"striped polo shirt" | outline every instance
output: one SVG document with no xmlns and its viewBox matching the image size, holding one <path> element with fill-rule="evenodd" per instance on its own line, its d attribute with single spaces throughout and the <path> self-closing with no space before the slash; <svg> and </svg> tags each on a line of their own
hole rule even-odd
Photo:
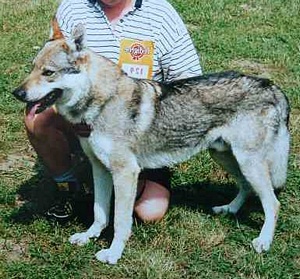
<svg viewBox="0 0 300 279">
<path fill-rule="evenodd" d="M 98 2 L 93 0 L 63 0 L 57 11 L 57 19 L 64 36 L 69 37 L 74 27 L 79 23 L 85 24 L 86 32 L 86 42 L 88 47 L 95 52 L 105 57 L 118 64 L 120 53 L 120 41 L 123 39 L 130 39 L 138 41 L 150 41 L 154 42 L 154 50 L 152 79 L 159 81 L 168 81 L 180 78 L 189 77 L 202 74 L 198 56 L 189 34 L 181 18 L 172 6 L 165 0 L 133 0 L 132 8 L 117 22 L 113 25 L 111 25 Z"/>
</svg>

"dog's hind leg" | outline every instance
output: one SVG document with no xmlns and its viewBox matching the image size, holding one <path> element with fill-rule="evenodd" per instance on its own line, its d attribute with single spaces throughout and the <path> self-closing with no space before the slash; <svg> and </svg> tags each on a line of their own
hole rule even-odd
<svg viewBox="0 0 300 279">
<path fill-rule="evenodd" d="M 253 246 L 255 250 L 259 253 L 269 250 L 271 244 L 273 240 L 274 233 L 279 211 L 280 204 L 275 195 L 274 192 L 270 175 L 267 161 L 264 160 L 263 152 L 258 151 L 254 152 L 245 152 L 245 150 L 233 150 L 240 167 L 240 169 L 244 176 L 260 199 L 264 212 L 265 216 L 265 220 L 259 236 L 252 241 Z"/>
<path fill-rule="evenodd" d="M 126 160 L 119 157 L 114 167 L 112 163 L 112 172 L 115 194 L 115 204 L 114 227 L 114 237 L 111 245 L 108 249 L 104 249 L 96 253 L 96 258 L 103 263 L 116 264 L 123 252 L 125 245 L 131 234 L 132 222 L 132 217 L 136 193 L 138 177 L 140 169 L 136 162 L 135 157 L 128 152 L 126 155 Z"/>
<path fill-rule="evenodd" d="M 279 189 L 285 186 L 286 179 L 287 175 L 288 160 L 289 150 L 289 139 L 290 141 L 289 133 L 287 127 L 282 125 L 278 131 L 274 140 L 274 144 L 268 147 L 269 151 L 267 154 L 267 158 L 269 163 L 269 167 L 271 176 L 272 184 L 275 189 Z"/>
<path fill-rule="evenodd" d="M 111 198 L 112 190 L 112 179 L 110 174 L 105 168 L 100 161 L 95 158 L 90 158 L 92 166 L 93 175 L 94 181 L 94 222 L 87 231 L 80 233 L 76 233 L 70 237 L 69 241 L 73 244 L 83 245 L 89 242 L 89 238 L 96 238 L 100 236 L 101 232 L 107 225 L 109 221 L 109 214 Z"/>
<path fill-rule="evenodd" d="M 239 187 L 239 192 L 237 196 L 228 204 L 220 206 L 216 206 L 211 209 L 217 214 L 222 213 L 230 213 L 235 214 L 241 208 L 248 196 L 251 191 L 249 184 L 245 179 L 243 175 L 240 170 L 239 166 L 235 158 L 230 149 L 223 151 L 218 151 L 214 149 L 210 149 L 209 151 L 212 158 L 230 174 L 234 176 Z"/>
</svg>

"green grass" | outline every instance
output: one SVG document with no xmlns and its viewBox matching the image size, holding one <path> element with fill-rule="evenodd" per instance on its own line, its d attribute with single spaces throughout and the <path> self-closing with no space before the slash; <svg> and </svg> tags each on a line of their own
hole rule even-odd
<svg viewBox="0 0 300 279">
<path fill-rule="evenodd" d="M 23 105 L 15 101 L 10 93 L 30 71 L 31 61 L 48 36 L 49 22 L 56 8 L 58 1 L 27 0 L 19 1 L 0 0 L 0 47 L 0 169 L 1 173 L 0 188 L 0 278 L 37 278 L 156 278 L 247 278 L 251 279 L 270 278 L 289 279 L 300 278 L 300 192 L 299 188 L 300 172 L 299 120 L 300 102 L 299 96 L 300 82 L 299 29 L 299 0 L 280 1 L 276 0 L 238 1 L 206 0 L 172 1 L 186 23 L 201 57 L 201 61 L 205 72 L 234 69 L 271 78 L 284 90 L 290 99 L 292 110 L 290 127 L 292 135 L 292 142 L 287 187 L 280 194 L 281 209 L 273 246 L 269 252 L 261 255 L 256 254 L 250 246 L 251 240 L 256 237 L 263 223 L 263 214 L 259 201 L 254 197 L 250 199 L 237 216 L 215 216 L 211 214 L 211 206 L 226 202 L 234 197 L 236 190 L 234 182 L 212 162 L 206 153 L 174 168 L 172 204 L 166 217 L 159 224 L 145 224 L 135 223 L 132 235 L 122 258 L 116 266 L 109 266 L 96 261 L 94 254 L 110 243 L 112 236 L 112 227 L 108 228 L 100 239 L 83 247 L 72 247 L 67 240 L 70 234 L 86 228 L 86 224 L 79 220 L 63 225 L 54 224 L 44 219 L 40 213 L 51 201 L 51 183 L 45 179 L 27 140 L 22 122 Z"/>
</svg>

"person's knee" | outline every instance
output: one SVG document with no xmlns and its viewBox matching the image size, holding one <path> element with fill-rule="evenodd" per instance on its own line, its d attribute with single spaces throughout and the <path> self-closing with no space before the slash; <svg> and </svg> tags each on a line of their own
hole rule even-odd
<svg viewBox="0 0 300 279">
<path fill-rule="evenodd" d="M 167 211 L 168 207 L 168 202 L 164 201 L 163 202 L 153 201 L 146 201 L 142 203 L 139 203 L 141 204 L 135 206 L 135 213 L 136 215 L 141 221 L 146 222 L 157 222 L 161 220 L 163 218 Z"/>
<path fill-rule="evenodd" d="M 147 181 L 147 184 L 143 193 L 141 197 L 136 201 L 134 210 L 137 217 L 141 220 L 145 222 L 155 222 L 159 221 L 163 218 L 167 211 L 169 206 L 170 194 L 169 190 L 163 186 L 157 183 L 151 181 Z"/>
<path fill-rule="evenodd" d="M 56 113 L 54 109 L 50 108 L 36 115 L 34 111 L 27 110 L 24 117 L 24 121 L 25 127 L 27 132 L 30 137 L 41 138 L 46 137 L 49 132 L 50 129 L 56 125 L 55 116 L 56 118 Z"/>
</svg>

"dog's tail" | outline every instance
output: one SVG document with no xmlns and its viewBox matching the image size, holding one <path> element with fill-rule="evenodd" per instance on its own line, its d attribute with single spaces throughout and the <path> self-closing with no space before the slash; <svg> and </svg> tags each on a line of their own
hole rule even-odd
<svg viewBox="0 0 300 279">
<path fill-rule="evenodd" d="M 288 100 L 284 93 L 276 86 L 272 86 L 272 90 L 278 102 L 275 107 L 279 115 L 278 128 L 275 134 L 275 138 L 273 142 L 273 146 L 270 147 L 271 149 L 268 155 L 269 168 L 272 182 L 274 188 L 276 189 L 284 187 L 286 182 L 288 161 L 290 138 L 288 127 L 290 108 Z"/>
</svg>

